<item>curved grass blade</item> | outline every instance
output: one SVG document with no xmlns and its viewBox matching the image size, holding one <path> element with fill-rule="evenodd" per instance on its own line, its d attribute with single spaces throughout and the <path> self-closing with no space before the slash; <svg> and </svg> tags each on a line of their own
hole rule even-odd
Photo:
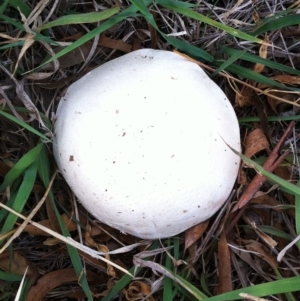
<svg viewBox="0 0 300 301">
<path fill-rule="evenodd" d="M 9 0 L 6 0 L 1 4 L 0 9 L 0 20 L 1 18 L 1 17 L 3 14 L 9 2 Z"/>
<path fill-rule="evenodd" d="M 176 1 L 176 6 L 182 8 L 190 8 L 198 6 L 196 5 L 198 4 L 194 4 L 186 2 L 182 2 Z M 163 4 L 168 5 L 174 5 L 174 0 L 161 0 L 157 1 L 158 4 L 163 5 Z"/>
<path fill-rule="evenodd" d="M 172 281 L 169 277 L 164 277 L 163 282 L 164 280 L 163 291 L 163 300 L 168 300 L 172 301 L 173 300 L 173 296 Z M 171 270 L 172 268 L 172 264 L 170 256 L 167 255 L 166 257 L 164 266 L 168 269 Z M 170 238 L 168 238 L 167 242 L 167 246 L 170 247 L 171 245 Z"/>
<path fill-rule="evenodd" d="M 165 270 L 171 274 L 173 279 L 171 279 L 177 283 L 189 293 L 198 300 L 206 300 L 207 296 L 203 293 L 197 288 L 188 281 L 182 277 L 170 270 L 164 267 Z"/>
<path fill-rule="evenodd" d="M 276 87 L 280 89 L 295 91 L 300 91 L 300 89 L 299 88 L 289 87 L 281 84 L 275 81 L 270 79 L 263 75 L 255 72 L 246 68 L 233 64 L 226 68 L 226 70 L 232 73 L 236 74 L 240 76 L 254 81 L 257 82 L 265 84 L 271 87 Z M 216 61 L 213 62 L 217 65 L 221 65 L 223 63 Z"/>
<path fill-rule="evenodd" d="M 291 15 L 285 16 L 275 19 L 276 15 L 271 18 L 273 19 L 263 24 L 256 29 L 252 34 L 254 35 L 258 35 L 264 33 L 268 31 L 275 31 L 282 28 L 294 25 L 299 25 L 300 23 L 300 14 L 295 14 Z"/>
<path fill-rule="evenodd" d="M 49 28 L 57 26 L 73 24 L 92 23 L 104 20 L 109 18 L 114 15 L 120 11 L 120 9 L 117 5 L 116 7 L 99 12 L 95 12 L 79 14 L 72 14 L 61 17 L 53 21 L 47 23 L 36 29 L 38 30 L 38 31 Z"/>
<path fill-rule="evenodd" d="M 25 16 L 26 17 L 30 14 L 32 10 L 25 2 L 26 1 L 16 0 L 9 0 L 9 5 L 10 5 L 16 9 L 19 9 Z M 0 18 L 2 17 L 1 15 Z"/>
<path fill-rule="evenodd" d="M 300 75 L 300 71 L 287 66 L 267 59 L 262 58 L 256 55 L 249 53 L 241 53 L 245 51 L 242 51 L 226 47 L 221 47 L 221 48 L 225 53 L 229 55 L 233 55 L 238 53 L 242 54 L 240 58 L 246 61 L 262 64 L 276 70 L 281 70 L 279 71 L 287 72 L 291 74 Z"/>
<path fill-rule="evenodd" d="M 39 158 L 39 156 L 37 156 L 34 161 L 25 171 L 23 180 L 19 188 L 16 196 L 12 205 L 12 209 L 20 213 L 23 209 L 28 199 L 34 185 L 37 173 L 38 164 Z M 12 213 L 9 213 L 1 230 L 0 233 L 1 234 L 5 233 L 13 229 L 18 218 L 19 217 Z"/>
<path fill-rule="evenodd" d="M 250 167 L 255 169 L 257 173 L 258 173 L 266 178 L 270 181 L 279 185 L 287 190 L 290 194 L 295 195 L 300 195 L 300 187 L 289 182 L 270 172 L 266 170 L 261 166 L 254 161 L 252 160 L 240 153 L 235 150 L 228 145 L 229 148 L 237 155 Z"/>
<path fill-rule="evenodd" d="M 158 1 L 160 0 L 156 1 L 161 5 L 170 10 L 202 22 L 212 26 L 228 33 L 233 36 L 237 37 L 244 40 L 256 43 L 262 44 L 265 42 L 264 41 L 253 36 L 243 32 L 239 30 L 234 29 L 228 26 L 218 22 L 208 17 L 194 11 L 188 8 L 184 8 L 181 6 L 181 2 L 177 1 L 174 1 L 166 3 L 165 1 Z"/>
<path fill-rule="evenodd" d="M 51 140 L 49 138 L 42 134 L 26 123 L 20 120 L 14 116 L 5 112 L 2 110 L 0 110 L 0 115 L 1 115 L 17 124 L 31 132 L 36 135 L 43 139 L 44 141 L 51 142 Z"/>
<path fill-rule="evenodd" d="M 34 69 L 34 70 L 38 69 L 47 64 L 61 57 L 66 54 L 82 45 L 113 26 L 125 19 L 131 16 L 135 16 L 135 14 L 137 10 L 134 6 L 130 6 L 130 7 L 110 18 L 102 24 L 88 33 L 83 36 L 70 45 L 66 47 L 57 53 L 38 67 Z M 150 0 L 146 0 L 149 2 L 150 4 Z"/>
<path fill-rule="evenodd" d="M 154 19 L 152 15 L 149 11 L 146 4 L 143 1 L 131 0 L 130 1 L 141 13 L 147 21 L 150 24 L 163 36 L 165 40 L 176 48 L 196 58 L 204 59 L 205 60 L 211 62 L 213 61 L 213 57 L 205 51 L 188 43 L 184 41 L 182 41 L 173 37 L 168 36 L 162 32 L 161 32 Z"/>
<path fill-rule="evenodd" d="M 239 300 L 244 299 L 238 294 L 242 293 L 246 293 L 257 297 L 261 297 L 271 295 L 299 291 L 300 275 L 295 277 L 287 278 L 274 281 L 267 283 L 257 285 L 253 285 L 253 286 L 240 289 L 230 292 L 212 297 L 204 299 L 202 300 L 209 301 L 220 301 Z"/>
<path fill-rule="evenodd" d="M 243 54 L 247 52 L 246 48 L 245 50 L 242 51 L 237 53 L 233 53 L 231 57 L 223 63 L 211 74 L 211 78 L 218 74 L 218 73 L 222 71 L 231 65 L 237 60 L 241 58 Z"/>
<path fill-rule="evenodd" d="M 73 266 L 75 271 L 78 278 L 78 281 L 86 295 L 87 299 L 91 301 L 93 300 L 86 276 L 84 272 L 83 266 L 78 252 L 76 248 L 67 244 L 66 245 L 67 249 Z M 50 166 L 49 162 L 48 153 L 45 145 L 44 144 L 41 153 L 38 168 L 38 172 L 41 179 L 45 187 L 48 187 L 50 182 Z M 55 212 L 56 217 L 59 223 L 62 233 L 66 237 L 71 237 L 71 235 L 67 229 L 65 224 L 62 219 L 56 205 L 52 191 L 50 191 L 48 195 Z"/>
<path fill-rule="evenodd" d="M 13 19 L 4 15 L 2 15 L 1 14 L 0 19 L 2 19 L 8 23 L 13 25 L 20 30 L 25 31 L 25 28 L 24 27 L 20 22 L 16 21 Z"/>
<path fill-rule="evenodd" d="M 188 54 L 192 57 L 204 60 L 209 62 L 213 62 L 213 56 L 210 55 L 210 54 L 203 50 L 199 48 L 184 41 L 177 39 L 173 37 L 169 37 L 165 34 L 161 32 L 159 33 L 163 36 L 165 40 L 177 49 L 182 51 Z"/>
<path fill-rule="evenodd" d="M 295 115 L 293 116 L 271 116 L 267 117 L 267 121 L 272 122 L 292 121 L 295 121 L 300 120 L 300 115 Z M 259 117 L 258 117 L 252 116 L 254 117 L 244 117 L 238 118 L 239 123 L 260 122 L 258 121 L 260 121 Z"/>
<path fill-rule="evenodd" d="M 0 192 L 1 192 L 24 172 L 38 157 L 40 153 L 43 146 L 42 142 L 35 147 L 26 153 L 12 168 L 6 175 L 3 182 L 0 187 Z"/>
<path fill-rule="evenodd" d="M 1 50 L 9 49 L 15 47 L 19 47 L 20 45 L 20 47 L 24 45 L 24 41 L 19 41 L 11 43 L 10 43 L 0 47 L 0 51 Z"/>
<path fill-rule="evenodd" d="M 0 279 L 5 281 L 8 282 L 21 281 L 22 277 L 22 276 L 7 272 L 1 271 L 0 272 Z"/>
<path fill-rule="evenodd" d="M 291 241 L 294 239 L 290 235 L 286 233 L 271 226 L 263 226 L 257 225 L 257 228 L 263 232 L 264 232 L 271 235 L 286 239 L 287 241 Z M 241 228 L 246 229 L 254 229 L 250 226 L 246 225 L 240 225 Z"/>
</svg>

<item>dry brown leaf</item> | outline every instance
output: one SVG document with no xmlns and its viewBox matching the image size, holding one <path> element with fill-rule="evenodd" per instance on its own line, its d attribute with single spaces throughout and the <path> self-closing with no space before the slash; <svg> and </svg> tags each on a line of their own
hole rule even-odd
<svg viewBox="0 0 300 301">
<path fill-rule="evenodd" d="M 26 52 L 28 48 L 32 47 L 31 46 L 34 42 L 35 35 L 28 33 L 24 36 L 25 40 L 19 55 L 14 69 L 13 75 L 14 75 L 18 67 L 20 61 Z"/>
<path fill-rule="evenodd" d="M 156 49 L 157 45 L 157 31 L 149 22 L 148 24 L 148 28 L 150 33 L 151 43 L 151 47 L 152 49 Z M 153 11 L 150 13 L 152 14 L 155 21 L 157 20 L 157 13 Z"/>
<path fill-rule="evenodd" d="M 248 86 L 244 86 L 240 93 L 236 93 L 235 103 L 240 107 L 242 107 L 254 104 L 253 103 L 252 97 L 253 97 L 254 90 Z M 269 39 L 267 35 L 266 36 L 264 40 L 264 43 L 260 46 L 259 55 L 262 59 L 267 57 L 267 49 L 270 44 L 269 43 Z M 265 66 L 261 64 L 257 63 L 253 66 L 253 71 L 256 73 L 261 73 L 263 70 Z M 251 86 L 256 87 L 256 83 L 249 81 L 249 84 L 251 84 Z"/>
<path fill-rule="evenodd" d="M 49 197 L 47 197 L 45 202 L 47 213 L 47 215 L 49 219 L 52 229 L 54 229 L 57 233 L 61 233 L 61 231 L 58 219 L 57 218 L 54 208 L 51 201 Z"/>
<path fill-rule="evenodd" d="M 248 182 L 246 174 L 244 170 L 240 170 L 238 177 L 238 184 L 241 185 L 245 186 L 249 184 L 249 182 Z"/>
<path fill-rule="evenodd" d="M 287 166 L 279 166 L 275 169 L 274 174 L 287 181 L 291 181 L 292 179 L 292 175 Z M 291 205 L 295 205 L 295 196 L 286 192 L 282 191 L 283 194 L 287 199 Z M 294 212 L 294 210 L 290 210 L 293 212 Z"/>
<path fill-rule="evenodd" d="M 113 49 L 122 51 L 126 53 L 128 53 L 132 51 L 132 47 L 131 45 L 126 43 L 121 40 L 115 40 L 105 36 L 106 35 L 101 35 L 100 39 L 98 44 L 101 46 Z"/>
<path fill-rule="evenodd" d="M 259 257 L 265 261 L 273 268 L 278 268 L 278 263 L 275 258 L 271 255 L 266 247 L 262 244 L 257 241 L 253 240 L 241 240 L 245 245 L 246 249 L 252 252 L 253 252 L 254 255 Z"/>
<path fill-rule="evenodd" d="M 62 242 L 57 238 L 53 237 L 50 237 L 43 241 L 43 245 L 50 246 L 54 246 Z"/>
<path fill-rule="evenodd" d="M 209 220 L 208 220 L 192 227 L 185 231 L 185 251 L 199 239 L 203 234 L 207 228 L 209 223 Z"/>
<path fill-rule="evenodd" d="M 96 243 L 92 238 L 90 234 L 91 230 L 91 229 L 90 225 L 86 225 L 85 230 L 86 228 L 85 235 L 85 241 L 87 246 L 91 246 L 98 249 L 98 251 L 105 253 L 107 253 L 110 251 L 106 245 Z M 110 277 L 114 278 L 116 277 L 116 273 L 114 269 L 111 265 L 107 264 L 107 273 Z M 105 257 L 108 260 L 110 260 L 110 255 L 108 254 L 106 254 Z"/>
<path fill-rule="evenodd" d="M 258 14 L 257 10 L 254 10 L 252 14 L 252 17 L 255 23 L 258 23 L 260 20 L 259 14 Z"/>
<path fill-rule="evenodd" d="M 237 245 L 233 243 L 231 243 L 232 249 L 231 247 L 231 251 L 235 253 L 239 258 L 245 262 L 260 275 L 265 279 L 268 281 L 272 281 L 271 276 L 270 278 L 269 273 L 264 272 L 261 267 L 261 266 L 256 263 L 251 255 L 251 253 L 246 251 L 247 250 L 242 249 Z"/>
<path fill-rule="evenodd" d="M 273 77 L 270 79 L 277 81 L 282 84 L 297 85 L 297 87 L 300 83 L 300 78 L 299 76 L 295 76 L 287 75 L 280 74 Z"/>
<path fill-rule="evenodd" d="M 142 300 L 151 293 L 151 287 L 147 284 L 141 281 L 133 281 L 130 285 L 128 289 L 123 291 L 127 300 L 130 301 L 135 301 Z M 150 301 L 155 301 L 155 299 L 151 296 L 150 296 L 145 300 Z"/>
<path fill-rule="evenodd" d="M 218 243 L 218 266 L 219 278 L 218 293 L 220 294 L 228 292 L 233 290 L 232 280 L 231 273 L 231 261 L 230 252 L 227 241 L 225 231 L 222 231 L 219 242 Z"/>
<path fill-rule="evenodd" d="M 0 176 L 4 177 L 9 171 L 10 171 L 11 167 L 1 160 L 0 161 Z"/>
<path fill-rule="evenodd" d="M 261 151 L 269 147 L 269 143 L 262 131 L 260 129 L 256 129 L 252 131 L 251 131 L 247 136 L 244 143 L 245 147 L 244 155 L 249 158 Z"/>
<path fill-rule="evenodd" d="M 24 229 L 24 231 L 30 233 L 28 234 L 34 235 L 51 236 L 51 235 L 32 225 L 27 225 Z M 77 224 L 71 220 L 69 216 L 66 214 L 62 214 L 61 217 L 68 230 L 69 231 L 73 231 L 77 229 Z M 54 230 L 50 223 L 49 219 L 41 221 L 40 220 L 39 224 L 44 226 L 52 230 Z"/>
<path fill-rule="evenodd" d="M 104 272 L 105 274 L 107 271 L 107 266 L 103 261 L 99 260 L 98 259 L 93 257 L 88 254 L 83 252 L 80 250 L 78 250 L 78 252 L 80 255 L 82 257 L 92 265 L 96 267 L 100 270 Z"/>
<path fill-rule="evenodd" d="M 91 49 L 92 45 L 91 43 L 85 43 L 85 44 L 78 47 L 69 52 L 63 56 L 57 59 L 58 65 L 60 70 L 65 69 L 70 67 L 81 63 L 85 61 L 89 54 Z M 54 71 L 55 67 L 52 63 L 48 63 L 42 67 L 42 70 L 49 70 Z M 62 50 L 62 47 L 57 47 L 51 50 L 55 53 L 57 53 Z M 31 79 L 38 80 L 38 78 L 37 78 L 33 78 Z"/>
<path fill-rule="evenodd" d="M 285 112 L 287 107 L 289 110 L 291 106 L 291 103 L 294 103 L 296 99 L 297 96 L 294 94 L 288 92 L 274 91 L 270 91 L 267 96 L 268 103 L 275 113 L 279 114 L 281 112 Z M 282 99 L 282 100 L 276 98 L 276 99 L 269 95 L 274 95 Z M 288 103 L 284 101 L 288 101 L 290 103 Z"/>
<path fill-rule="evenodd" d="M 236 93 L 235 99 L 235 103 L 240 107 L 248 106 L 253 104 L 252 100 L 253 92 L 254 92 L 253 89 L 247 86 L 246 88 L 246 86 L 238 93 Z"/>
<path fill-rule="evenodd" d="M 43 72 L 35 72 L 37 73 L 32 73 L 25 76 L 27 79 L 34 80 L 40 80 L 48 78 L 53 75 L 54 72 L 45 73 Z"/>
<path fill-rule="evenodd" d="M 37 284 L 30 289 L 26 297 L 26 301 L 42 301 L 46 294 L 53 290 L 55 288 L 65 283 L 71 282 L 78 281 L 78 278 L 73 267 L 68 269 L 64 269 L 51 272 L 43 276 L 38 280 Z M 87 278 L 90 281 L 98 279 L 99 276 L 93 273 L 89 272 L 88 271 Z"/>
<path fill-rule="evenodd" d="M 0 268 L 6 272 L 12 273 L 17 275 L 24 276 L 26 270 L 28 266 L 28 269 L 26 274 L 27 275 L 25 276 L 30 278 L 30 284 L 33 285 L 39 277 L 40 275 L 37 268 L 22 255 L 21 254 L 17 252 L 13 252 L 12 255 L 7 252 L 0 254 Z"/>
<path fill-rule="evenodd" d="M 142 42 L 140 38 L 135 35 L 133 36 L 132 51 L 133 51 L 141 49 Z"/>
<path fill-rule="evenodd" d="M 258 228 L 257 227 L 255 222 L 251 219 L 245 215 L 244 214 L 243 218 L 246 222 L 246 223 L 252 227 L 252 228 L 260 238 L 272 248 L 273 248 L 278 245 L 277 241 L 273 240 L 270 236 L 265 233 Z"/>
<path fill-rule="evenodd" d="M 269 39 L 267 35 L 266 35 L 264 40 L 265 44 L 264 42 L 260 47 L 259 52 L 259 56 L 262 58 L 266 59 L 267 57 L 267 51 L 269 43 Z M 262 64 L 256 63 L 254 67 L 253 71 L 257 73 L 261 73 L 263 70 L 265 66 Z"/>
<path fill-rule="evenodd" d="M 290 242 L 290 240 L 285 239 L 281 237 L 276 237 L 277 243 L 278 243 L 277 248 L 280 250 L 284 249 Z M 273 226 L 275 228 L 279 230 L 280 231 L 285 232 L 285 231 L 282 225 L 278 222 L 274 221 Z M 297 256 L 296 253 L 295 256 Z"/>
<path fill-rule="evenodd" d="M 293 209 L 284 209 L 283 210 L 282 205 L 284 205 L 274 198 L 268 195 L 265 194 L 257 197 L 255 197 L 251 200 L 251 204 L 260 204 L 272 206 L 272 210 L 274 210 L 278 212 L 281 212 L 286 211 L 291 217 L 295 218 L 295 213 Z M 266 223 L 268 224 L 267 221 Z"/>
<path fill-rule="evenodd" d="M 76 73 L 71 75 L 54 81 L 49 79 L 43 79 L 35 82 L 35 85 L 37 85 L 42 88 L 52 90 L 60 89 L 67 85 L 70 85 L 76 78 L 77 80 L 78 75 Z"/>
<path fill-rule="evenodd" d="M 295 36 L 299 36 L 300 34 L 300 30 L 299 28 L 289 27 L 284 27 L 286 28 L 282 28 L 281 32 L 283 37 L 287 38 L 288 37 Z"/>
</svg>

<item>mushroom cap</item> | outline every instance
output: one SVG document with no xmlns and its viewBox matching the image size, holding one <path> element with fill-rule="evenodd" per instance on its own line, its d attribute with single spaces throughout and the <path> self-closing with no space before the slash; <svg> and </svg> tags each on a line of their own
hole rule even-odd
<svg viewBox="0 0 300 301">
<path fill-rule="evenodd" d="M 100 221 L 124 232 L 146 239 L 155 239 L 173 236 L 211 217 L 224 203 L 232 190 L 238 171 L 240 159 L 228 146 L 240 151 L 240 140 L 239 127 L 235 113 L 225 94 L 205 73 L 198 65 L 177 54 L 168 51 L 143 49 L 127 54 L 108 62 L 93 70 L 71 85 L 59 103 L 54 128 L 54 153 L 59 169 L 73 191 L 85 208 Z"/>
</svg>

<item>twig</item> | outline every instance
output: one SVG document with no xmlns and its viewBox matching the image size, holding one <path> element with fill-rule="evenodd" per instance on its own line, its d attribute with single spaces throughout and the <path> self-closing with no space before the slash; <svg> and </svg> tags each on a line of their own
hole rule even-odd
<svg viewBox="0 0 300 301">
<path fill-rule="evenodd" d="M 238 202 L 232 210 L 231 214 L 235 213 L 239 208 L 240 210 L 235 216 L 228 227 L 227 226 L 226 233 L 228 234 L 240 218 L 245 210 L 246 209 L 246 205 L 250 202 L 254 195 L 260 188 L 266 180 L 266 178 L 260 174 L 256 174 L 254 178 L 243 193 Z M 279 153 L 283 147 L 284 143 L 290 134 L 294 126 L 294 122 L 291 122 L 281 138 L 271 153 L 269 157 L 263 165 L 264 169 L 272 173 L 278 166 L 290 153 L 289 150 L 281 155 Z"/>
</svg>

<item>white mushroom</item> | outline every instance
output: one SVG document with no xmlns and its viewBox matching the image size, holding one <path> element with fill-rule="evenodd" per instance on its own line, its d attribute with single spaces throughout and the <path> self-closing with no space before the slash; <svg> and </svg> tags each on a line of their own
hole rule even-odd
<svg viewBox="0 0 300 301">
<path fill-rule="evenodd" d="M 204 72 L 198 65 L 172 52 L 158 50 L 144 49 L 127 54 L 104 64 L 90 72 L 70 86 L 58 107 L 55 125 L 54 153 L 59 169 L 75 194 L 86 209 L 100 221 L 124 232 L 146 239 L 164 238 L 175 235 L 209 218 L 222 206 L 232 190 L 238 171 L 240 160 L 226 144 L 239 151 L 240 147 L 240 139 L 238 122 L 232 106 L 223 92 Z"/>
</svg>

